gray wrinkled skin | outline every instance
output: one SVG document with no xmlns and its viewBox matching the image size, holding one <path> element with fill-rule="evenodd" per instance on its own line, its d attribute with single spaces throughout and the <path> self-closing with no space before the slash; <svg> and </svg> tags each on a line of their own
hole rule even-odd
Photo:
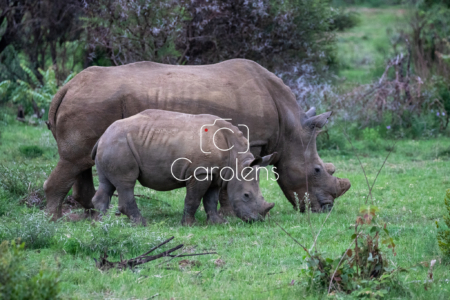
<svg viewBox="0 0 450 300">
<path fill-rule="evenodd" d="M 315 108 L 305 112 L 298 104 L 291 90 L 276 76 L 256 63 L 245 59 L 234 59 L 216 64 L 201 66 L 178 66 L 144 62 L 114 67 L 89 67 L 78 74 L 55 95 L 50 106 L 48 125 L 57 142 L 60 160 L 44 185 L 47 202 L 47 210 L 56 218 L 60 217 L 62 201 L 72 187 L 73 197 L 87 209 L 94 208 L 91 200 L 95 192 L 92 175 L 93 160 L 89 154 L 100 137 L 113 122 L 132 116 L 147 109 L 158 109 L 193 114 L 209 114 L 231 119 L 232 125 L 245 124 L 249 129 L 252 154 L 262 156 L 277 152 L 277 158 L 272 161 L 280 176 L 278 183 L 287 199 L 296 207 L 294 192 L 302 199 L 308 191 L 314 211 L 321 211 L 322 206 L 331 206 L 334 200 L 350 188 L 350 181 L 336 178 L 327 170 L 332 169 L 322 162 L 316 150 L 316 134 L 326 122 L 331 112 L 315 116 Z M 227 200 L 226 193 L 220 194 L 221 211 L 225 214 L 234 211 Z"/>
<path fill-rule="evenodd" d="M 119 211 L 131 218 L 134 222 L 145 224 L 134 198 L 134 187 L 137 180 L 145 187 L 160 191 L 168 191 L 186 186 L 186 197 L 182 225 L 192 225 L 195 221 L 195 213 L 202 199 L 210 223 L 223 223 L 224 219 L 217 212 L 218 197 L 220 189 L 225 190 L 236 215 L 245 221 L 254 221 L 262 219 L 275 204 L 264 201 L 256 176 L 248 176 L 246 181 L 232 173 L 255 175 L 258 167 L 267 166 L 275 155 L 255 159 L 251 152 L 241 153 L 246 151 L 248 142 L 238 128 L 216 116 L 208 115 L 193 115 L 150 109 L 131 117 L 114 122 L 104 133 L 91 153 L 97 167 L 100 185 L 92 201 L 96 209 L 106 212 L 112 195 L 116 189 L 119 197 Z M 218 149 L 232 149 L 226 152 Z M 207 132 L 203 131 L 202 127 L 207 128 Z M 222 177 L 219 172 L 224 169 Z"/>
</svg>

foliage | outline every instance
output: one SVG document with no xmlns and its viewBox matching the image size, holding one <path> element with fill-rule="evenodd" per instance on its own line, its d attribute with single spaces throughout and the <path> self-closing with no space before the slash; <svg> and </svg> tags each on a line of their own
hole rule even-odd
<svg viewBox="0 0 450 300">
<path fill-rule="evenodd" d="M 139 255 L 148 250 L 149 246 L 154 246 L 154 243 L 163 241 L 162 237 L 158 236 L 155 238 L 154 233 L 148 232 L 136 232 L 135 227 L 130 223 L 123 219 L 119 219 L 112 214 L 103 216 L 101 221 L 91 224 L 87 224 L 75 231 L 68 227 L 62 229 L 60 234 L 56 237 L 57 243 L 60 244 L 65 251 L 70 254 L 84 254 L 97 256 L 106 252 L 111 256 L 116 256 L 121 253 L 135 255 Z M 153 241 L 149 245 L 149 237 Z"/>
<path fill-rule="evenodd" d="M 54 73 L 53 67 L 49 67 L 45 72 L 40 69 L 38 71 L 42 77 L 41 81 L 36 77 L 32 70 L 24 65 L 21 65 L 22 70 L 28 75 L 28 81 L 18 79 L 15 83 L 8 80 L 0 82 L 0 94 L 9 94 L 12 102 L 23 105 L 26 111 L 32 111 L 33 105 L 37 105 L 38 109 L 47 109 L 53 97 L 56 93 L 59 87 Z M 72 73 L 61 83 L 64 85 L 76 75 Z"/>
<path fill-rule="evenodd" d="M 14 240 L 18 239 L 26 244 L 26 247 L 32 249 L 37 249 L 49 247 L 53 241 L 52 239 L 56 232 L 56 223 L 50 221 L 50 218 L 46 215 L 44 211 L 37 211 L 32 214 L 29 214 L 13 218 L 8 218 L 4 217 L 0 223 L 0 240 Z"/>
<path fill-rule="evenodd" d="M 33 158 L 41 156 L 44 152 L 41 147 L 34 145 L 29 145 L 27 146 L 21 146 L 20 145 L 19 150 L 25 157 L 29 158 Z"/>
<path fill-rule="evenodd" d="M 10 194 L 18 196 L 21 196 L 27 193 L 28 189 L 28 185 L 30 181 L 30 179 L 27 172 L 23 172 L 23 171 L 16 168 L 9 168 L 3 165 L 0 165 L 0 186 L 6 191 Z"/>
<path fill-rule="evenodd" d="M 103 0 L 97 3 L 90 3 L 86 8 L 85 28 L 90 28 L 89 43 L 94 55 L 99 48 L 104 50 L 115 65 L 144 60 L 150 60 L 168 63 L 191 64 L 210 64 L 233 58 L 245 58 L 253 60 L 272 70 L 292 69 L 292 64 L 306 60 L 327 62 L 328 48 L 333 40 L 332 32 L 335 17 L 339 20 L 337 12 L 330 9 L 326 0 L 304 0 L 276 1 L 262 0 L 250 2 L 241 0 L 225 1 L 214 0 L 212 1 L 198 0 L 188 2 L 163 0 L 151 3 L 145 0 L 128 1 Z"/>
<path fill-rule="evenodd" d="M 357 26 L 360 22 L 360 19 L 357 13 L 353 11 L 342 11 L 341 13 L 337 14 L 334 18 L 332 25 L 332 29 L 333 28 L 339 31 L 343 31 L 350 28 Z"/>
<path fill-rule="evenodd" d="M 378 209 L 376 206 L 368 206 L 361 209 L 355 223 L 355 231 L 351 237 L 352 245 L 344 251 L 342 256 L 334 259 L 326 257 L 320 253 L 308 253 L 304 257 L 306 268 L 302 270 L 302 275 L 309 277 L 308 287 L 313 290 L 318 289 L 324 289 L 329 291 L 352 293 L 358 296 L 381 297 L 385 294 L 392 288 L 398 288 L 400 285 L 398 281 L 398 273 L 404 269 L 389 267 L 385 254 L 381 249 L 381 244 L 387 245 L 387 247 L 392 249 L 394 256 L 396 255 L 395 250 L 395 244 L 390 236 L 385 224 L 381 226 L 371 223 L 376 221 Z M 372 225 L 370 229 L 365 225 Z"/>
<path fill-rule="evenodd" d="M 0 299 L 59 299 L 59 282 L 57 272 L 53 271 L 42 265 L 37 275 L 30 276 L 24 262 L 25 258 L 24 251 L 25 243 L 20 243 L 4 241 L 0 244 Z"/>
<path fill-rule="evenodd" d="M 416 72 L 423 78 L 427 78 L 433 75 L 440 75 L 449 78 L 450 74 L 450 43 L 449 39 L 450 33 L 450 6 L 444 1 L 431 1 L 418 1 L 416 5 L 416 9 L 410 20 L 410 24 L 412 31 L 408 38 L 411 42 L 414 63 Z"/>
<path fill-rule="evenodd" d="M 10 76 L 10 80 L 25 79 L 16 71 L 17 59 L 13 65 L 8 64 L 13 61 L 10 54 L 15 53 L 20 54 L 21 63 L 26 62 L 27 66 L 42 84 L 42 76 L 38 69 L 46 69 L 50 65 L 54 65 L 58 79 L 65 78 L 79 61 L 83 64 L 85 52 L 72 47 L 72 42 L 79 39 L 82 33 L 81 22 L 79 18 L 82 13 L 83 1 L 74 0 L 60 1 L 42 0 L 38 1 L 30 0 L 15 1 L 11 0 L 0 1 L 0 54 L 8 48 L 10 58 L 3 64 L 2 69 L 6 69 Z M 74 56 L 72 65 L 67 64 L 70 56 Z M 82 47 L 81 42 L 78 46 Z"/>
<path fill-rule="evenodd" d="M 439 224 L 437 220 L 436 222 L 436 226 L 438 230 L 437 235 L 438 244 L 441 251 L 444 257 L 447 261 L 450 261 L 450 189 L 447 189 L 445 199 L 445 205 L 447 212 L 447 214 L 443 216 L 444 224 L 446 225 Z"/>
<path fill-rule="evenodd" d="M 153 61 L 169 63 L 174 63 L 180 54 L 175 48 L 175 41 L 182 33 L 182 22 L 186 17 L 183 1 L 172 1 L 168 0 L 152 1 L 143 0 L 131 1 L 103 0 L 99 1 L 90 1 L 85 8 L 84 26 L 89 32 L 88 41 L 93 59 L 101 50 L 113 64 L 118 65 L 139 61 Z"/>
</svg>

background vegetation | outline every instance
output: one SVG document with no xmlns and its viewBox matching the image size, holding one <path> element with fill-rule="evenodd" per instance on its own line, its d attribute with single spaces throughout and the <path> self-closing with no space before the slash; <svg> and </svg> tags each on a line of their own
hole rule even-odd
<svg viewBox="0 0 450 300">
<path fill-rule="evenodd" d="M 7 1 L 0 2 L 0 242 L 0 273 L 9 275 L 0 279 L 0 298 L 110 298 L 242 298 L 249 299 L 323 298 L 326 294 L 335 299 L 358 297 L 416 299 L 448 299 L 449 217 L 444 200 L 449 183 L 450 142 L 448 125 L 450 105 L 449 72 L 450 4 L 446 1 L 349 0 L 173 1 L 124 0 L 76 1 Z M 126 218 L 114 216 L 114 210 L 99 223 L 81 219 L 82 211 L 68 196 L 64 204 L 67 219 L 51 224 L 43 211 L 46 202 L 41 186 L 57 162 L 58 155 L 55 141 L 43 122 L 52 97 L 58 89 L 85 68 L 92 65 L 111 66 L 144 60 L 173 64 L 209 64 L 233 58 L 248 58 L 256 61 L 277 74 L 290 86 L 304 110 L 313 105 L 322 111 L 334 110 L 332 119 L 317 140 L 321 159 L 336 164 L 338 177 L 350 178 L 353 187 L 338 200 L 331 214 L 301 214 L 293 210 L 273 181 L 261 182 L 264 198 L 277 204 L 264 223 L 246 224 L 231 218 L 228 225 L 208 226 L 203 210 L 197 213 L 200 225 L 190 228 L 180 227 L 184 190 L 161 193 L 137 186 L 139 206 L 149 223 L 149 228 L 132 227 Z M 98 271 L 93 260 L 106 250 L 112 260 L 136 257 L 173 234 L 177 243 L 185 243 L 185 252 L 217 251 L 217 255 L 200 257 L 187 260 L 155 261 L 132 271 Z M 361 164 L 372 183 L 388 152 L 392 152 L 374 187 L 371 202 Z M 333 270 L 337 270 L 340 280 L 330 290 L 326 284 Z M 277 224 L 306 246 L 307 252 L 294 242 Z M 364 268 L 357 261 L 355 252 L 366 258 Z M 362 230 L 350 253 L 349 244 L 354 242 L 356 229 Z M 21 105 L 24 115 L 15 120 Z M 11 289 L 11 282 L 21 282 L 15 289 Z M 345 140 L 350 137 L 355 149 Z"/>
</svg>

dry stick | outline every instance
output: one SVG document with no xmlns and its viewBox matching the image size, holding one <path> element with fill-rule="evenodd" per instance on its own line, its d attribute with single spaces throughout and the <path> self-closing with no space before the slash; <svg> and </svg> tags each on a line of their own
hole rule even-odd
<svg viewBox="0 0 450 300">
<path fill-rule="evenodd" d="M 309 252 L 305 246 L 304 246 L 293 237 L 283 228 L 277 223 L 279 222 L 275 222 L 285 233 L 299 245 L 303 248 L 306 253 L 311 257 L 310 253 Z"/>
<path fill-rule="evenodd" d="M 350 248 L 354 242 L 359 236 L 362 232 L 361 230 L 357 235 L 354 240 L 353 239 L 349 246 L 344 253 L 341 258 L 338 264 L 331 277 L 328 290 L 328 294 L 329 294 L 331 290 L 332 282 L 337 271 L 337 270 L 341 264 L 345 256 Z"/>
<path fill-rule="evenodd" d="M 322 229 L 324 225 L 328 219 L 331 214 L 332 211 L 334 207 L 334 204 L 331 209 L 327 215 L 326 219 L 325 219 L 320 228 L 319 231 L 316 236 L 314 240 L 313 245 L 311 248 L 311 251 L 314 247 L 315 248 L 316 243 Z"/>
<path fill-rule="evenodd" d="M 172 237 L 168 239 L 156 246 L 152 248 L 147 252 L 143 254 L 136 258 L 136 259 L 139 258 L 143 257 L 147 255 L 155 250 L 160 247 L 174 239 L 174 236 L 172 236 Z"/>
<path fill-rule="evenodd" d="M 370 186 L 365 170 L 359 157 L 351 141 L 345 131 L 344 130 L 344 135 L 349 143 L 350 143 L 353 150 L 359 162 L 364 174 L 366 180 L 367 186 L 369 190 L 369 194 L 372 202 L 372 204 L 374 204 Z M 365 204 L 367 204 L 367 200 L 366 199 Z"/>
<path fill-rule="evenodd" d="M 386 162 L 391 153 L 392 153 L 397 142 L 398 141 L 395 141 L 393 146 L 391 148 L 382 165 L 378 171 L 378 172 L 373 182 L 371 188 L 370 186 L 369 195 L 373 189 L 374 186 L 378 177 Z"/>
</svg>

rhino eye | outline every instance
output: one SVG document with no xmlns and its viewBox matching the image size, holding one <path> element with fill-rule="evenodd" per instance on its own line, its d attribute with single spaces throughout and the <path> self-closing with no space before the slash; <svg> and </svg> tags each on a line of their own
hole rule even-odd
<svg viewBox="0 0 450 300">
<path fill-rule="evenodd" d="M 316 173 L 319 173 L 320 172 L 320 168 L 316 167 L 315 170 Z"/>
<path fill-rule="evenodd" d="M 245 192 L 244 197 L 249 198 L 249 194 L 247 192 L 246 194 Z"/>
</svg>

